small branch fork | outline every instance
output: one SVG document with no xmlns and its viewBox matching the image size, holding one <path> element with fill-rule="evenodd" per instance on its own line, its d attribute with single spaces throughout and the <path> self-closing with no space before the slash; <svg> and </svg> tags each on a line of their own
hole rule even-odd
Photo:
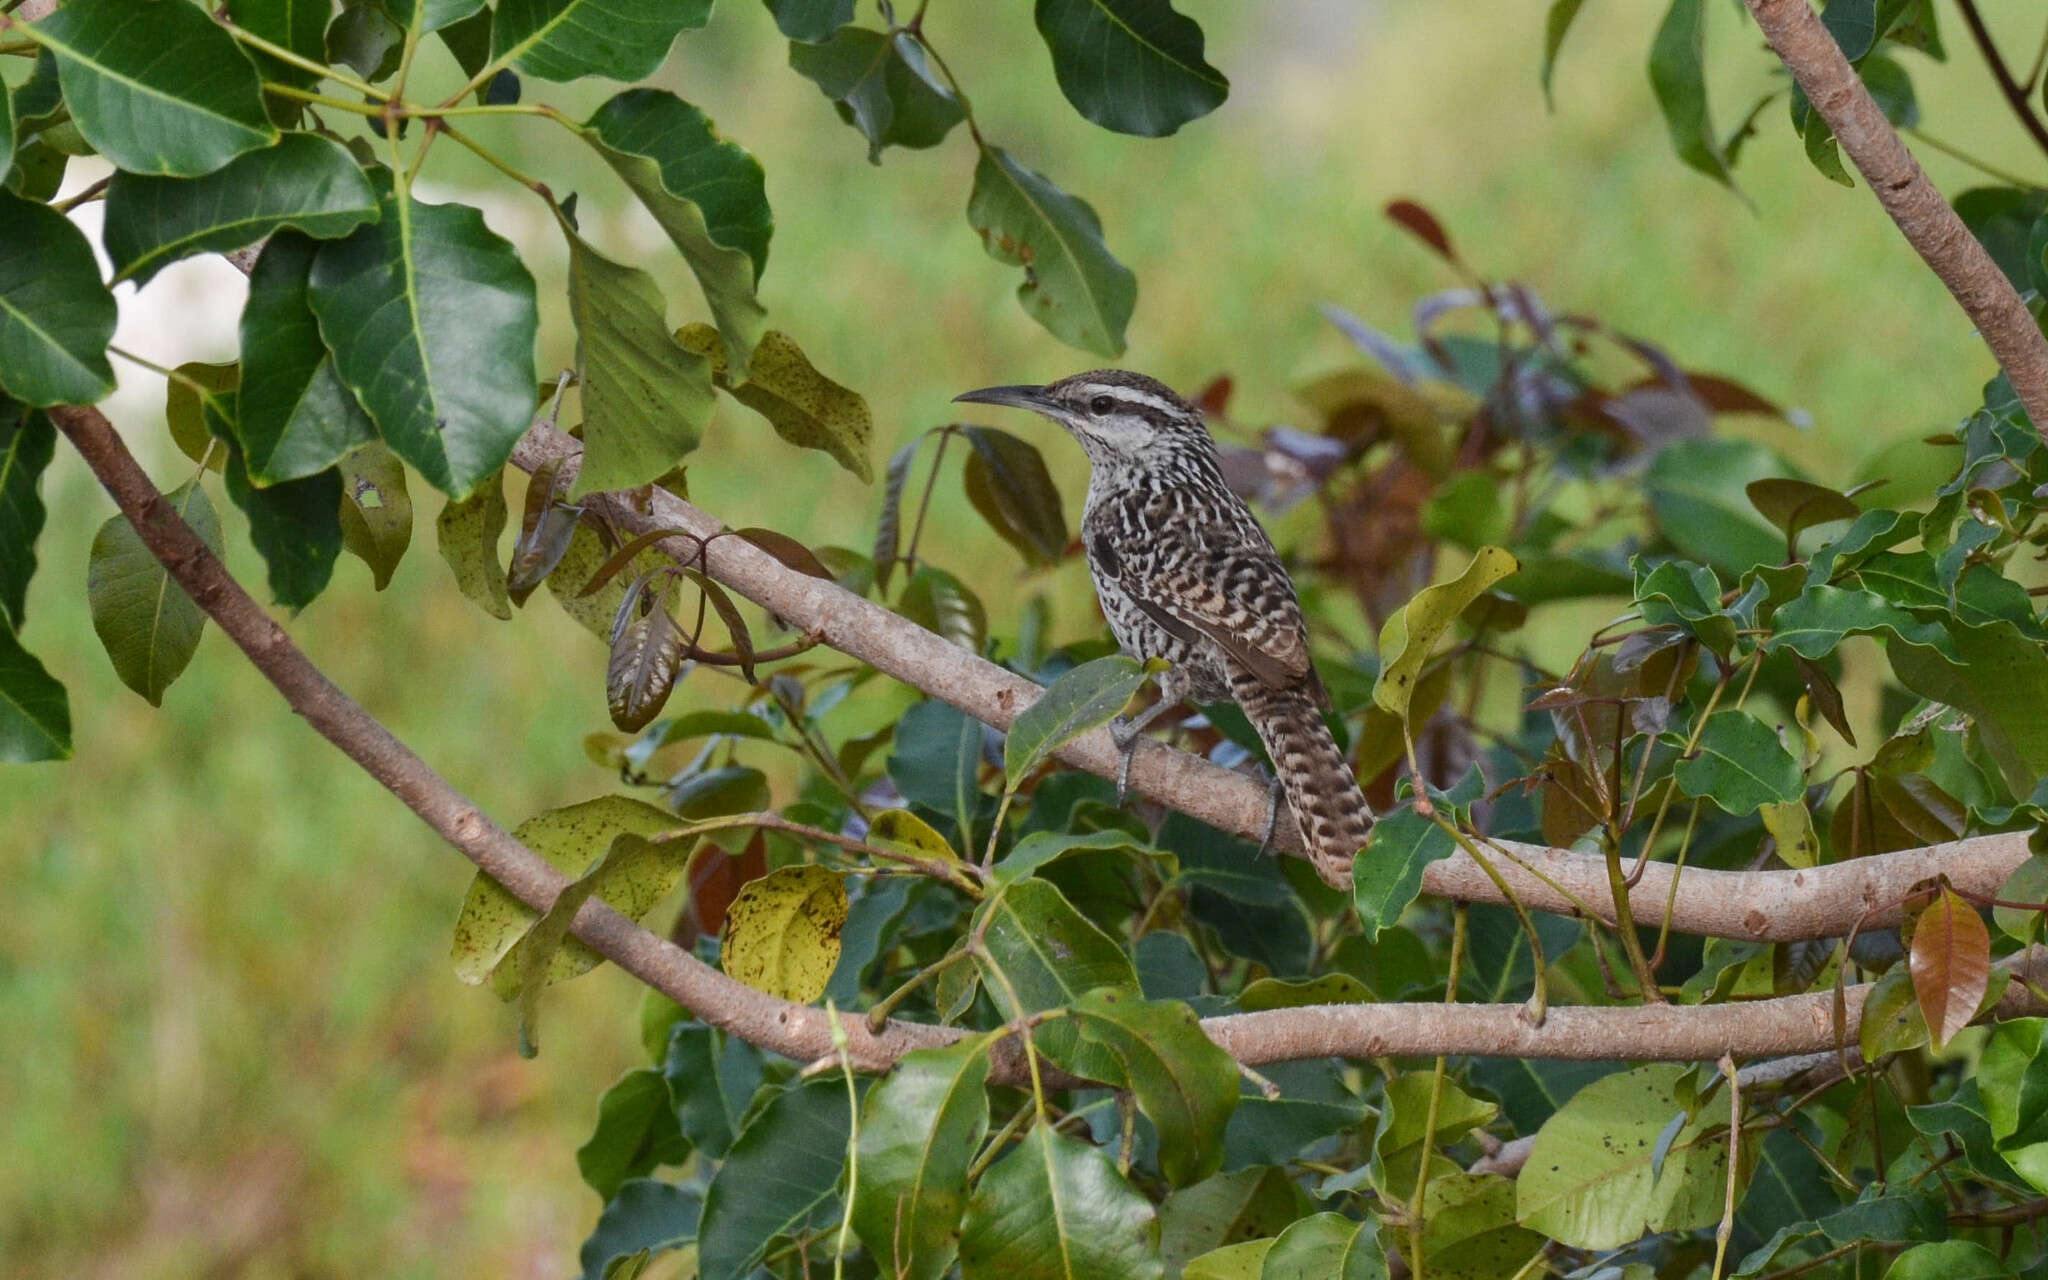
<svg viewBox="0 0 2048 1280">
<path fill-rule="evenodd" d="M 2048 439 L 2048 342 L 2013 286 L 1918 165 L 1807 0 L 1744 0 L 1763 35 L 1818 111 L 1891 219 L 1968 315 L 2003 369 L 2036 428 Z"/>
<path fill-rule="evenodd" d="M 1244 1066 L 1331 1055 L 1354 1057 L 1476 1054 L 1555 1058 L 1707 1060 L 1820 1052 L 1853 1036 L 1869 984 L 1843 990 L 1730 1005 L 1553 1008 L 1542 1026 L 1531 1026 L 1521 1005 L 1392 1004 L 1292 1008 L 1206 1019 L 1202 1030 Z M 494 823 L 318 670 L 179 517 L 141 469 L 110 422 L 94 408 L 60 407 L 49 412 L 160 562 L 308 723 L 418 814 L 433 830 L 530 907 L 543 911 L 568 880 Z M 959 1039 L 958 1029 L 889 1020 L 876 1032 L 862 1019 L 839 1021 L 838 1039 L 825 1011 L 781 1000 L 746 987 L 593 899 L 574 918 L 574 934 L 636 977 L 727 1032 L 802 1063 L 840 1053 L 859 1070 L 884 1070 L 905 1052 Z M 718 539 L 706 569 L 754 599 L 747 585 L 768 574 L 783 587 L 816 593 L 807 605 L 778 611 L 852 654 L 844 629 L 884 626 L 883 635 L 916 648 L 929 643 L 935 665 L 916 684 L 978 706 L 996 695 L 1005 725 L 1032 696 L 1018 689 L 971 686 L 988 675 L 960 664 L 980 660 L 829 584 L 795 573 L 741 539 Z M 1137 784 L 1158 799 L 1212 766 L 1162 748 L 1148 753 Z M 1944 863 L 1953 881 L 1963 860 L 1992 861 L 2005 850 L 1981 840 L 1913 853 Z M 1032 1079 L 1022 1044 L 1010 1037 L 994 1049 L 993 1079 L 1016 1086 Z M 1118 766 L 1114 746 L 1100 733 L 1078 762 L 1107 775 Z M 2015 983 L 1996 1011 L 2008 1017 L 2044 1007 L 2025 984 Z M 544 444 L 572 450 L 568 437 L 538 427 L 521 446 L 531 465 Z M 655 519 L 708 518 L 659 489 Z M 1264 789 L 1238 778 L 1247 802 L 1240 829 L 1257 822 Z M 1586 874 L 1600 876 L 1598 860 L 1549 849 L 1528 852 L 1587 863 Z M 1918 865 L 1889 854 L 1909 874 Z M 2026 856 L 2022 838 L 2012 859 Z"/>
</svg>

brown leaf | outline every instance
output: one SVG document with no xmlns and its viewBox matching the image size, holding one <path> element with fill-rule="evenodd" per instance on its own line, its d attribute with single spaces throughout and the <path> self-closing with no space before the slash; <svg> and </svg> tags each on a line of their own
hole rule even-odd
<svg viewBox="0 0 2048 1280">
<path fill-rule="evenodd" d="M 671 939 L 684 948 L 692 947 L 699 936 L 715 936 L 723 932 L 727 911 L 742 886 L 765 874 L 766 836 L 757 828 L 742 852 L 732 853 L 707 839 L 701 843 L 690 865 L 688 876 L 688 900 L 671 931 Z"/>
<path fill-rule="evenodd" d="M 1852 746 L 1856 746 L 1856 740 L 1847 721 L 1841 694 L 1835 682 L 1823 668 L 1793 651 L 1792 659 L 1816 711 Z"/>
<path fill-rule="evenodd" d="M 1229 374 L 1215 376 L 1194 398 L 1195 406 L 1205 415 L 1212 417 L 1222 417 L 1227 411 L 1228 403 L 1234 388 L 1234 380 Z"/>
<path fill-rule="evenodd" d="M 683 648 L 683 636 L 665 607 L 657 601 L 648 613 L 632 618 L 620 631 L 613 644 L 607 671 L 607 700 L 613 723 L 622 731 L 635 732 L 649 724 L 661 710 L 672 690 Z"/>
<path fill-rule="evenodd" d="M 1687 380 L 1695 395 L 1718 413 L 1748 413 L 1772 416 L 1782 419 L 1786 416 L 1782 408 L 1741 383 L 1721 376 L 1688 371 Z"/>
<path fill-rule="evenodd" d="M 735 603 L 719 584 L 697 570 L 685 570 L 688 578 L 699 587 L 726 628 L 743 675 L 750 683 L 759 683 L 753 664 L 754 647 L 750 631 Z"/>
<path fill-rule="evenodd" d="M 536 469 L 528 485 L 520 535 L 514 544 L 507 573 L 507 591 L 514 603 L 523 606 L 525 600 L 554 570 L 568 550 L 583 508 L 563 502 L 568 489 L 567 481 L 560 475 L 562 459 L 554 459 Z"/>
<path fill-rule="evenodd" d="M 1935 1049 L 1939 1050 L 1972 1019 L 1986 992 L 1989 978 L 1990 942 L 1987 927 L 1973 906 L 1946 886 L 1917 918 L 1909 954 L 1910 975 Z"/>
<path fill-rule="evenodd" d="M 751 527 L 735 531 L 737 536 L 751 543 L 794 571 L 828 581 L 834 581 L 834 575 L 809 548 L 793 537 L 770 529 Z"/>
<path fill-rule="evenodd" d="M 1460 261 L 1443 228 L 1434 215 L 1419 203 L 1406 199 L 1397 199 L 1387 205 L 1384 211 L 1388 218 L 1428 245 L 1447 261 L 1456 264 Z"/>
</svg>

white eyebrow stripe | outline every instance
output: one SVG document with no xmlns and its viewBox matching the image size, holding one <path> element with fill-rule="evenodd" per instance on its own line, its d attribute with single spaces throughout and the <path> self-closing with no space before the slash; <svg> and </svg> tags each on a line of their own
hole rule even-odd
<svg viewBox="0 0 2048 1280">
<path fill-rule="evenodd" d="M 1162 398 L 1138 389 L 1118 386 L 1119 387 L 1104 387 L 1102 391 L 1116 399 L 1150 408 L 1162 414 L 1175 415 L 1180 412 L 1178 408 Z"/>
</svg>

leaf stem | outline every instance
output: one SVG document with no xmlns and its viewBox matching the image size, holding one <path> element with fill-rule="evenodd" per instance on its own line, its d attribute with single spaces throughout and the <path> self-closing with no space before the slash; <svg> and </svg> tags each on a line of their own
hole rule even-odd
<svg viewBox="0 0 2048 1280">
<path fill-rule="evenodd" d="M 51 207 L 58 212 L 67 213 L 78 206 L 102 197 L 110 184 L 110 178 L 102 178 L 73 195 L 61 201 L 53 202 Z"/>
<path fill-rule="evenodd" d="M 1410 1273 L 1414 1280 L 1425 1280 L 1423 1237 L 1425 1223 L 1424 1204 L 1447 1067 L 1447 1056 L 1438 1055 L 1434 1062 L 1429 1100 L 1418 1158 L 1417 1181 L 1406 1212 Z M 1453 911 L 1453 932 L 1444 1000 L 1445 1005 L 1455 1004 L 1460 973 L 1467 943 L 1469 906 L 1460 902 Z M 1537 944 L 1532 930 L 1531 937 L 1532 948 Z"/>
<path fill-rule="evenodd" d="M 922 967 L 908 979 L 876 1002 L 866 1013 L 870 1033 L 880 1034 L 888 1018 L 903 1000 L 956 964 L 970 956 L 967 950 L 963 948 L 948 953 L 937 961 Z"/>
<path fill-rule="evenodd" d="M 967 1171 L 966 1181 L 971 1186 L 1002 1150 L 1034 1116 L 1033 1108 L 1021 1107 L 989 1141 L 975 1159 Z"/>
<path fill-rule="evenodd" d="M 828 996 L 826 1003 L 827 1024 L 847 1089 L 850 1116 L 847 1156 L 848 1170 L 842 1217 L 836 1242 L 834 1268 L 834 1280 L 843 1280 L 845 1259 L 858 1182 L 859 1100 L 849 1053 L 849 1040 L 835 1004 Z"/>
<path fill-rule="evenodd" d="M 355 102 L 273 81 L 265 81 L 262 86 L 264 91 L 274 95 L 369 117 L 380 117 L 385 114 L 383 108 L 367 102 Z"/>
<path fill-rule="evenodd" d="M 381 101 L 387 101 L 396 95 L 379 89 L 362 80 L 337 70 L 334 66 L 309 59 L 230 22 L 221 22 L 222 27 L 237 41 L 268 55 L 276 60 L 324 79 L 332 81 Z"/>
<path fill-rule="evenodd" d="M 910 537 L 899 560 L 909 571 L 914 572 L 917 566 L 916 552 L 945 451 L 955 432 L 954 427 L 950 424 L 938 431 L 940 441 L 933 458 Z"/>
<path fill-rule="evenodd" d="M 444 123 L 440 128 L 449 138 L 470 151 L 507 177 L 533 191 L 547 202 L 551 208 L 557 207 L 550 189 L 542 182 L 508 164 L 456 127 Z"/>
</svg>

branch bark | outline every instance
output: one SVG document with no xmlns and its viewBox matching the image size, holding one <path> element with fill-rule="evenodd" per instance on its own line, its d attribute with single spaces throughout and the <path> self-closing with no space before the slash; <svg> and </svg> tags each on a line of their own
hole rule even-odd
<svg viewBox="0 0 2048 1280">
<path fill-rule="evenodd" d="M 1830 993 L 1716 1006 L 1556 1007 L 1540 1027 L 1528 1023 L 1526 1006 L 1418 1004 L 1319 1006 L 1215 1017 L 1201 1023 L 1209 1037 L 1247 1066 L 1330 1055 L 1350 1057 L 1470 1054 L 1582 1059 L 1686 1060 L 1818 1052 L 1853 1040 L 1869 984 L 1842 993 L 1845 1024 L 1837 1027 Z M 418 814 L 434 831 L 529 906 L 544 911 L 568 881 L 479 810 L 327 678 L 228 573 L 147 478 L 107 419 L 94 408 L 59 407 L 49 413 L 165 568 L 308 723 Z M 739 983 L 593 899 L 574 918 L 573 933 L 610 960 L 727 1032 L 797 1061 L 812 1062 L 838 1052 L 825 1011 L 776 999 Z M 907 1051 L 948 1043 L 964 1034 L 957 1029 L 891 1020 L 875 1035 L 860 1017 L 841 1017 L 847 1057 L 862 1070 L 884 1070 Z M 995 1048 L 992 1079 L 1016 1085 L 1028 1080 L 1017 1043 L 1008 1040 Z M 2039 1010 L 2031 984 L 2013 983 L 1995 1011 L 2003 1017 Z M 978 674 L 958 665 L 958 651 L 931 637 L 947 659 L 933 683 L 960 682 Z M 867 621 L 868 603 L 839 591 L 839 612 Z M 1177 753 L 1154 753 L 1147 773 L 1178 774 Z M 719 539 L 713 563 L 754 549 L 737 539 Z M 2037 948 L 2018 959 L 2039 965 L 2048 955 Z"/>
<path fill-rule="evenodd" d="M 1918 883 L 1941 873 L 1965 896 L 1991 897 L 2028 854 L 2024 832 L 1986 836 L 1802 870 L 1731 872 L 1649 864 L 1628 896 L 1635 921 L 1653 926 L 1665 920 L 1682 932 L 1764 942 L 1845 935 L 1853 927 L 1886 927 L 1900 920 L 1898 902 Z M 826 644 L 1001 730 L 1040 693 L 1038 686 L 833 583 L 799 573 L 741 538 L 710 540 L 702 564 L 709 576 Z M 1134 757 L 1130 786 L 1137 795 L 1253 841 L 1264 835 L 1269 790 L 1253 779 L 1146 739 Z M 1602 857 L 1511 841 L 1488 841 L 1496 867 L 1525 907 L 1615 922 L 1607 869 Z M 669 526 L 709 540 L 726 526 L 693 505 L 658 487 L 648 496 L 597 495 L 590 504 L 617 529 L 630 535 Z M 1459 901 L 1506 901 L 1478 863 L 1461 851 L 1427 868 L 1423 891 Z M 514 450 L 513 464 L 529 471 L 554 461 L 571 475 L 579 464 L 580 443 L 554 428 L 537 424 Z M 1071 766 L 1114 779 L 1120 758 L 1107 730 L 1096 730 L 1061 749 L 1059 759 Z M 1283 822 L 1274 843 L 1284 853 L 1302 857 L 1298 833 Z M 695 547 L 677 539 L 676 554 L 694 557 Z"/>
<path fill-rule="evenodd" d="M 2012 285 L 1922 170 L 1806 0 L 1744 0 L 1762 32 L 1905 238 L 1945 285 L 1975 325 L 2009 379 L 2037 430 L 2048 439 L 2048 342 Z"/>
</svg>

